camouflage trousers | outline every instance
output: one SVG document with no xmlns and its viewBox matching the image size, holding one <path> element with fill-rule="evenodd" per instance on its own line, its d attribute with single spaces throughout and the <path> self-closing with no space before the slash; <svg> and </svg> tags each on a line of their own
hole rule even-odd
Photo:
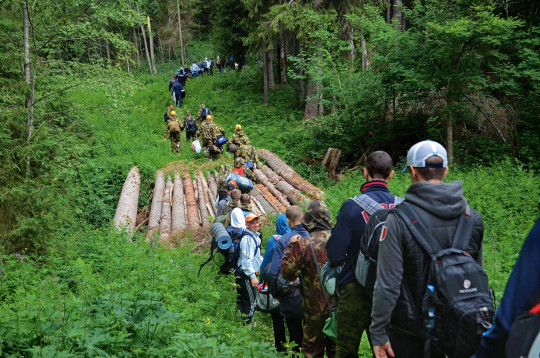
<svg viewBox="0 0 540 358">
<path fill-rule="evenodd" d="M 357 358 L 362 335 L 365 330 L 368 334 L 368 340 L 370 340 L 368 330 L 371 320 L 372 301 L 361 286 L 355 281 L 343 285 L 338 288 L 338 292 L 337 329 L 337 358 Z"/>
<path fill-rule="evenodd" d="M 302 351 L 307 358 L 316 357 L 325 358 L 325 350 L 328 358 L 334 358 L 336 353 L 336 344 L 329 339 L 322 331 L 324 327 L 327 316 L 325 315 L 309 315 L 304 306 L 304 323 L 302 347 Z"/>
<path fill-rule="evenodd" d="M 172 133 L 170 134 L 171 144 L 171 151 L 174 153 L 178 153 L 180 149 L 180 133 Z"/>
</svg>

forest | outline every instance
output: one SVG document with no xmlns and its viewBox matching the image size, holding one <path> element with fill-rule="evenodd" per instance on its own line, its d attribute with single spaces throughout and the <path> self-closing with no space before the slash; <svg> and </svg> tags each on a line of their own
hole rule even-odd
<svg viewBox="0 0 540 358">
<path fill-rule="evenodd" d="M 540 53 L 539 2 L 520 0 L 372 0 L 368 1 L 144 0 L 46 0 L 38 1 L 4 0 L 0 4 L 0 276 L 0 356 L 14 357 L 24 355 L 50 357 L 109 356 L 275 357 L 292 355 L 275 353 L 269 316 L 256 313 L 257 326 L 242 327 L 235 303 L 234 281 L 210 268 L 197 277 L 198 266 L 207 258 L 208 248 L 199 246 L 201 234 L 188 229 L 165 246 L 146 243 L 143 225 L 130 242 L 111 225 L 124 180 L 132 165 L 142 173 L 138 211 L 149 210 L 156 171 L 180 165 L 193 175 L 194 167 L 210 170 L 232 161 L 226 154 L 215 164 L 191 151 L 183 136 L 180 154 L 171 154 L 169 143 L 163 141 L 163 114 L 172 98 L 166 88 L 176 69 L 208 57 L 227 59 L 237 64 L 236 69 L 187 81 L 183 110 L 194 112 L 205 102 L 229 136 L 239 122 L 256 147 L 271 150 L 308 180 L 321 188 L 334 219 L 345 199 L 358 194 L 364 179 L 361 170 L 367 153 L 385 149 L 393 158 L 396 172 L 402 172 L 408 147 L 427 137 L 446 145 L 451 165 L 448 180 L 462 180 L 468 201 L 484 218 L 484 266 L 499 301 L 526 234 L 539 215 L 540 181 Z M 329 147 L 341 151 L 335 174 L 330 176 L 322 162 Z M 411 182 L 407 174 L 397 174 L 389 184 L 391 192 L 402 196 Z M 267 217 L 262 226 L 264 239 L 275 232 L 275 217 Z M 364 338 L 360 352 L 367 358 L 370 350 Z"/>
</svg>

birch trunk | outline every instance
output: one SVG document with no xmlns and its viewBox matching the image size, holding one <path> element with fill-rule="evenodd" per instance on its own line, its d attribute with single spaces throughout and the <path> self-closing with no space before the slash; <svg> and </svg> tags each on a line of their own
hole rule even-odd
<svg viewBox="0 0 540 358">
<path fill-rule="evenodd" d="M 133 26 L 133 41 L 135 49 L 135 63 L 137 68 L 141 67 L 140 66 L 140 47 L 137 34 L 136 33 L 136 28 L 137 27 Z"/>
<path fill-rule="evenodd" d="M 186 207 L 186 213 L 187 223 L 190 228 L 195 228 L 199 227 L 200 222 L 198 212 L 197 204 L 195 199 L 193 183 L 191 178 L 188 172 L 184 172 L 183 185 Z"/>
<path fill-rule="evenodd" d="M 139 169 L 135 166 L 133 166 L 128 174 L 122 189 L 116 211 L 113 221 L 115 226 L 120 230 L 125 229 L 129 234 L 131 238 L 135 232 L 135 228 L 137 213 L 140 184 L 140 176 Z"/>
<path fill-rule="evenodd" d="M 179 37 L 180 41 L 181 53 L 182 67 L 186 66 L 185 65 L 185 58 L 183 42 L 182 30 L 181 23 L 181 16 L 180 11 L 179 0 L 177 0 L 177 9 L 178 23 Z"/>
<path fill-rule="evenodd" d="M 143 38 L 144 45 L 146 58 L 147 58 L 147 62 L 149 67 L 150 73 L 152 75 L 154 74 L 150 57 L 148 45 L 146 37 L 146 33 L 144 27 L 144 25 L 141 21 L 140 25 L 141 31 Z M 141 16 L 138 4 L 137 6 L 137 10 L 140 18 L 140 16 Z"/>
<path fill-rule="evenodd" d="M 263 84 L 264 102 L 265 106 L 269 106 L 269 96 L 268 91 L 269 93 L 268 84 L 268 66 L 267 55 L 266 48 L 267 50 L 266 40 L 263 40 L 262 56 L 263 60 Z"/>
<path fill-rule="evenodd" d="M 161 212 L 162 208 L 162 203 L 165 187 L 164 173 L 161 171 L 156 172 L 156 177 L 154 186 L 152 202 L 149 217 L 147 236 L 147 240 L 151 239 L 156 229 L 158 229 L 160 225 Z"/>
<path fill-rule="evenodd" d="M 170 178 L 168 178 L 164 193 L 162 204 L 162 208 L 160 228 L 160 242 L 169 242 L 171 229 L 172 205 L 171 199 L 172 199 L 173 184 Z"/>
<path fill-rule="evenodd" d="M 172 207 L 171 234 L 173 235 L 186 228 L 186 221 L 184 207 L 184 197 L 182 180 L 179 173 L 175 171 L 174 187 L 173 194 Z"/>
<path fill-rule="evenodd" d="M 150 53 L 152 65 L 153 73 L 154 75 L 157 74 L 157 70 L 155 61 L 154 50 L 153 38 L 152 34 L 150 18 L 151 17 L 147 16 L 147 20 L 149 36 L 149 43 Z"/>
</svg>

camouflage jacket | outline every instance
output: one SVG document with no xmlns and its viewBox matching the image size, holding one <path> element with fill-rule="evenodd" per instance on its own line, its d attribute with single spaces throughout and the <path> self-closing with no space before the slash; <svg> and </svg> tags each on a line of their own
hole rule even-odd
<svg viewBox="0 0 540 358">
<path fill-rule="evenodd" d="M 166 112 L 167 122 L 173 119 L 172 118 L 171 112 L 174 110 L 169 108 L 168 108 Z"/>
<path fill-rule="evenodd" d="M 177 119 L 173 119 L 169 120 L 167 125 L 167 129 L 164 136 L 166 136 L 170 134 L 172 130 L 174 132 L 173 128 L 176 128 L 177 126 L 177 130 L 182 131 L 184 130 L 184 122 L 181 122 Z"/>
<path fill-rule="evenodd" d="M 229 138 L 229 144 L 234 144 L 238 147 L 242 146 L 243 145 L 250 145 L 250 141 L 248 137 L 241 131 L 237 131 L 235 135 L 231 136 L 231 138 Z"/>
<path fill-rule="evenodd" d="M 199 131 L 199 136 L 202 137 L 203 142 L 202 145 L 204 147 L 208 147 L 208 145 L 214 144 L 214 143 L 219 135 L 225 135 L 224 129 L 211 120 L 208 120 L 201 124 Z"/>
<path fill-rule="evenodd" d="M 304 316 L 309 316 L 314 319 L 323 316 L 328 316 L 330 311 L 326 302 L 320 280 L 317 272 L 316 265 L 308 238 L 304 237 L 295 242 L 288 244 L 285 249 L 280 268 L 283 277 L 288 280 L 293 281 L 302 274 L 303 279 L 302 294 L 304 298 L 303 304 Z M 315 231 L 310 233 L 313 245 L 320 268 L 327 262 L 327 258 L 325 245 L 331 233 L 330 231 Z M 329 296 L 332 306 L 336 305 L 335 297 Z"/>
<path fill-rule="evenodd" d="M 238 157 L 242 157 L 244 160 L 244 162 L 253 161 L 257 168 L 261 168 L 261 167 L 258 156 L 256 153 L 255 149 L 252 145 L 248 144 L 249 145 L 243 145 L 238 147 L 237 151 L 234 154 L 234 160 Z"/>
</svg>

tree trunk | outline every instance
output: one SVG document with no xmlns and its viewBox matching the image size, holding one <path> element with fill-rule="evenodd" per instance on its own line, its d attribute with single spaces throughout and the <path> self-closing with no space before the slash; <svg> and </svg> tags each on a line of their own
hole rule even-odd
<svg viewBox="0 0 540 358">
<path fill-rule="evenodd" d="M 323 115 L 322 90 L 322 82 L 319 80 L 314 78 L 315 75 L 318 76 L 322 75 L 322 71 L 320 54 L 316 53 L 310 60 L 311 63 L 316 71 L 316 73 L 308 73 L 308 77 L 306 97 L 306 105 L 305 110 L 304 119 L 307 119 L 317 117 Z"/>
<path fill-rule="evenodd" d="M 152 65 L 153 73 L 154 75 L 157 74 L 157 70 L 155 60 L 154 52 L 154 48 L 152 32 L 151 27 L 150 18 L 151 17 L 147 16 L 147 20 L 149 36 L 149 43 L 150 53 Z"/>
<path fill-rule="evenodd" d="M 105 46 L 107 59 L 110 63 L 111 59 L 110 48 L 108 39 L 106 38 L 104 40 L 105 42 Z"/>
<path fill-rule="evenodd" d="M 23 11 L 23 32 L 24 54 L 24 77 L 26 85 L 30 85 L 31 80 L 30 73 L 30 55 L 29 20 L 28 5 L 26 1 L 22 1 Z M 30 108 L 27 105 L 26 108 Z"/>
<path fill-rule="evenodd" d="M 361 31 L 361 38 L 362 58 L 362 69 L 365 70 L 369 67 L 370 63 L 369 62 L 368 52 L 363 29 Z"/>
<path fill-rule="evenodd" d="M 144 24 L 142 23 L 141 22 L 140 26 L 144 42 L 145 52 L 149 68 L 151 76 L 152 75 L 154 74 L 151 61 L 150 56 L 148 45 L 146 37 L 146 33 L 144 28 Z M 139 6 L 137 4 L 137 10 L 140 18 L 141 15 L 139 10 Z"/>
<path fill-rule="evenodd" d="M 286 58 L 287 52 L 287 42 L 284 30 L 280 30 L 279 32 L 281 44 L 280 49 L 280 83 L 285 84 L 288 82 L 286 64 L 287 60 Z"/>
<path fill-rule="evenodd" d="M 336 169 L 340 159 L 341 151 L 335 148 L 328 148 L 327 152 L 321 164 L 326 167 L 326 169 L 330 178 L 335 179 L 336 175 Z"/>
<path fill-rule="evenodd" d="M 160 228 L 160 241 L 161 243 L 169 241 L 171 229 L 172 205 L 171 201 L 172 197 L 173 185 L 169 176 L 165 189 L 162 204 L 162 208 Z"/>
<path fill-rule="evenodd" d="M 267 187 L 262 184 L 255 184 L 256 188 L 260 191 L 261 194 L 269 204 L 273 206 L 277 212 L 285 212 L 287 208 L 286 206 L 281 203 L 278 199 L 271 194 Z"/>
<path fill-rule="evenodd" d="M 209 224 L 208 215 L 208 211 L 206 206 L 206 202 L 204 194 L 204 191 L 201 184 L 202 180 L 200 176 L 198 178 L 197 176 L 197 181 L 198 199 L 199 197 L 198 203 L 201 220 L 202 226 L 206 226 Z"/>
<path fill-rule="evenodd" d="M 187 214 L 186 215 L 188 226 L 191 228 L 195 228 L 199 227 L 199 222 L 200 224 L 199 218 L 196 200 L 195 201 L 194 189 L 193 185 L 192 180 L 188 172 L 184 172 L 183 185 L 185 199 L 186 205 L 186 210 Z"/>
<path fill-rule="evenodd" d="M 290 184 L 283 180 L 281 180 L 275 185 L 278 190 L 285 195 L 288 200 L 291 204 L 306 207 L 308 206 L 309 202 L 300 192 L 300 191 L 291 186 Z"/>
<path fill-rule="evenodd" d="M 389 25 L 391 22 L 391 16 L 392 4 L 392 0 L 387 0 L 386 18 L 386 21 Z"/>
<path fill-rule="evenodd" d="M 303 70 L 301 66 L 297 66 L 299 67 L 296 70 L 297 79 L 296 80 L 296 90 L 298 98 L 304 101 L 305 97 L 304 84 L 304 82 L 302 78 L 303 74 Z M 301 50 L 301 41 L 298 39 L 296 39 L 295 44 L 295 48 L 296 56 L 300 56 Z"/>
<path fill-rule="evenodd" d="M 152 202 L 149 217 L 147 236 L 147 240 L 151 239 L 156 229 L 158 229 L 160 225 L 162 203 L 165 187 L 164 173 L 161 171 L 157 171 L 154 186 Z"/>
<path fill-rule="evenodd" d="M 323 194 L 321 190 L 310 183 L 304 179 L 294 171 L 294 169 L 290 167 L 286 164 L 274 153 L 264 149 L 258 149 L 256 152 L 258 156 L 266 161 L 269 167 L 273 170 L 290 184 L 297 189 L 310 196 L 322 199 Z"/>
<path fill-rule="evenodd" d="M 217 197 L 217 184 L 213 175 L 209 172 L 207 174 L 208 187 L 209 186 L 211 198 L 212 200 L 211 204 L 214 205 L 215 201 Z M 216 215 L 218 214 L 217 212 Z"/>
<path fill-rule="evenodd" d="M 28 5 L 25 0 L 23 3 L 23 26 L 24 66 L 23 64 L 25 82 L 27 86 L 29 86 L 25 101 L 25 107 L 28 111 L 28 118 L 27 122 L 28 130 L 27 143 L 29 146 L 34 130 L 34 102 L 37 67 L 37 62 L 38 58 L 36 52 L 34 55 L 33 68 L 31 72 L 30 67 L 30 39 L 29 28 L 30 22 Z M 28 155 L 26 159 L 26 178 L 29 179 L 30 175 L 30 155 Z M 32 38 L 35 50 L 37 50 L 37 47 L 34 30 L 32 33 Z"/>
<path fill-rule="evenodd" d="M 210 216 L 214 217 L 215 219 L 216 215 L 215 210 L 214 211 L 212 203 L 213 204 L 211 200 L 211 196 L 207 181 L 202 173 L 200 173 L 199 177 L 201 178 L 201 182 L 202 188 L 204 194 L 205 202 L 210 209 L 208 211 Z"/>
<path fill-rule="evenodd" d="M 274 70 L 273 60 L 274 54 L 274 52 L 275 51 L 271 50 L 266 52 L 267 64 L 267 69 L 268 73 L 267 77 L 268 81 L 268 87 L 271 91 L 275 89 Z"/>
<path fill-rule="evenodd" d="M 392 18 L 397 20 L 395 25 L 397 30 L 403 31 L 405 30 L 403 16 L 402 9 L 401 11 L 402 0 L 392 0 L 393 3 L 392 8 Z"/>
<path fill-rule="evenodd" d="M 184 198 L 182 180 L 179 173 L 175 171 L 174 187 L 173 194 L 172 211 L 171 234 L 173 235 L 186 228 L 186 221 L 184 207 Z"/>
<path fill-rule="evenodd" d="M 131 238 L 135 232 L 135 228 L 137 213 L 140 184 L 140 176 L 139 169 L 135 166 L 133 166 L 128 174 L 122 189 L 116 211 L 113 221 L 115 226 L 120 230 L 125 228 Z"/>
<path fill-rule="evenodd" d="M 158 42 L 158 46 L 160 58 L 161 63 L 164 63 L 165 61 L 165 56 L 164 51 L 160 34 L 159 30 L 157 33 Z"/>
<path fill-rule="evenodd" d="M 263 82 L 264 102 L 265 106 L 269 106 L 268 90 L 269 92 L 268 85 L 268 64 L 266 50 L 267 49 L 266 40 L 263 40 L 262 59 L 263 57 Z"/>
<path fill-rule="evenodd" d="M 183 43 L 183 39 L 181 23 L 181 16 L 180 11 L 179 0 L 177 0 L 177 7 L 178 23 L 179 37 L 180 41 L 181 53 L 182 67 L 186 66 L 185 65 L 185 56 Z"/>
<path fill-rule="evenodd" d="M 447 146 L 446 146 L 448 158 L 448 165 L 452 165 L 454 160 L 453 159 L 453 120 L 452 107 L 448 112 L 447 120 L 446 137 Z"/>
<path fill-rule="evenodd" d="M 258 210 L 262 215 L 266 215 L 267 214 L 263 207 L 259 201 L 259 200 L 254 197 L 255 196 L 250 196 L 250 199 L 253 204 L 254 209 L 256 206 Z"/>
<path fill-rule="evenodd" d="M 277 183 L 283 179 L 273 171 L 268 166 L 264 165 L 261 168 L 262 172 L 267 176 L 271 183 L 275 185 Z"/>
<path fill-rule="evenodd" d="M 140 66 L 140 47 L 137 34 L 136 33 L 136 28 L 137 27 L 133 26 L 133 41 L 135 49 L 135 63 L 137 68 L 141 67 Z"/>
<path fill-rule="evenodd" d="M 259 169 L 255 169 L 254 172 L 255 175 L 260 181 L 269 191 L 281 204 L 287 208 L 291 205 L 290 204 L 287 198 L 276 188 L 274 184 L 273 185 L 265 174 Z"/>
<path fill-rule="evenodd" d="M 270 214 L 279 213 L 279 209 L 270 204 L 268 200 L 266 199 L 256 185 L 254 188 L 250 193 L 261 205 L 266 213 Z"/>
</svg>

